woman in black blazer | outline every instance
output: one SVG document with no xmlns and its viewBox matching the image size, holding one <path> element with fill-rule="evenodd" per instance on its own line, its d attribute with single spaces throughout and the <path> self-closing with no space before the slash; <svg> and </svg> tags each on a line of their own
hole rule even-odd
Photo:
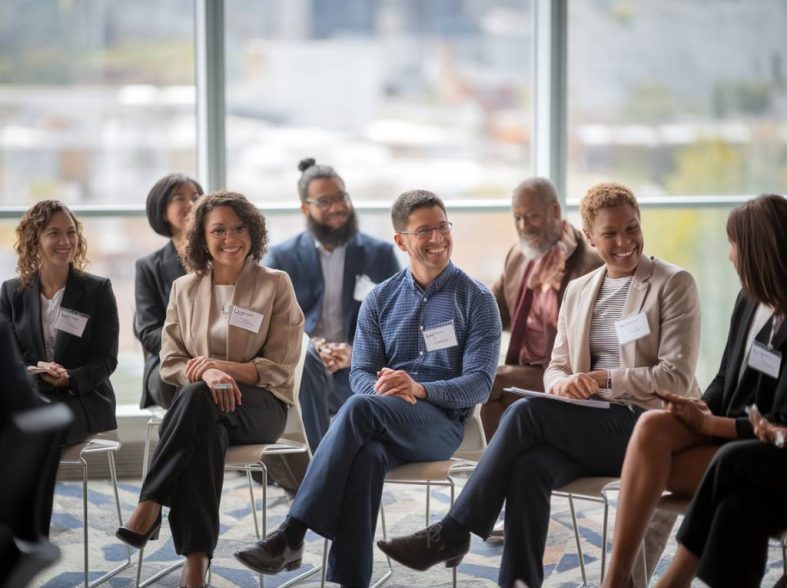
<svg viewBox="0 0 787 588">
<path fill-rule="evenodd" d="M 730 258 L 741 280 L 742 289 L 733 310 L 727 342 L 718 372 L 699 401 L 685 400 L 663 391 L 658 394 L 664 398 L 666 411 L 651 411 L 639 420 L 627 449 L 622 475 L 610 567 L 603 584 L 604 588 L 627 587 L 635 555 L 649 519 L 664 489 L 689 498 L 697 491 L 703 473 L 715 454 L 730 451 L 723 445 L 737 439 L 755 439 L 755 433 L 744 409 L 755 402 L 763 414 L 779 423 L 787 422 L 787 375 L 784 368 L 784 359 L 787 355 L 787 325 L 783 320 L 787 307 L 787 232 L 787 199 L 779 195 L 771 194 L 757 197 L 731 211 L 727 223 L 727 233 L 730 244 Z M 756 359 L 770 356 L 772 360 L 780 354 L 776 369 L 768 369 Z M 699 558 L 702 554 L 695 541 L 687 545 Z M 746 586 L 733 582 L 717 583 L 700 576 L 712 585 Z"/>
<path fill-rule="evenodd" d="M 162 381 L 159 370 L 160 362 L 161 334 L 166 314 L 172 282 L 186 273 L 178 254 L 178 249 L 192 203 L 204 192 L 199 183 L 186 175 L 175 173 L 161 178 L 151 189 L 147 198 L 146 207 L 149 224 L 155 232 L 170 239 L 164 247 L 136 261 L 134 334 L 142 344 L 145 355 L 141 409 L 153 404 L 169 409 L 175 394 L 175 387 Z"/>
<path fill-rule="evenodd" d="M 16 229 L 17 270 L 19 277 L 3 282 L 0 297 L 0 315 L 11 323 L 16 343 L 27 368 L 46 362 L 46 370 L 31 376 L 33 383 L 40 393 L 51 401 L 66 403 L 75 416 L 64 443 L 68 445 L 83 441 L 88 435 L 116 428 L 114 392 L 109 377 L 117 365 L 118 339 L 118 316 L 115 298 L 109 280 L 85 272 L 86 243 L 81 224 L 66 206 L 56 200 L 46 200 L 38 203 L 26 212 Z"/>
</svg>

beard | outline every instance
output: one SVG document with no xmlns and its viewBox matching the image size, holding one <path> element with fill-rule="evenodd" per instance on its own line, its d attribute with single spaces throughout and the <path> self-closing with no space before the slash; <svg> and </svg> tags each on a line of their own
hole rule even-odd
<svg viewBox="0 0 787 588">
<path fill-rule="evenodd" d="M 544 230 L 543 237 L 538 244 L 533 245 L 525 238 L 520 236 L 519 243 L 520 249 L 525 257 L 529 259 L 537 259 L 549 251 L 560 239 L 562 231 L 562 224 L 558 221 Z"/>
<path fill-rule="evenodd" d="M 337 228 L 333 228 L 318 222 L 310 215 L 307 218 L 307 226 L 308 230 L 316 240 L 325 246 L 334 248 L 343 245 L 353 238 L 358 232 L 358 226 L 357 217 L 354 209 L 351 209 L 348 214 L 347 219 L 343 225 Z"/>
</svg>

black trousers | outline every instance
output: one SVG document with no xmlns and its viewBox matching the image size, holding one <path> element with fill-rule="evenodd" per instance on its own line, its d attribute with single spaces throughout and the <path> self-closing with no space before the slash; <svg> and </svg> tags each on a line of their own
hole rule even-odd
<svg viewBox="0 0 787 588">
<path fill-rule="evenodd" d="M 787 527 L 787 502 L 784 497 L 787 486 L 787 449 L 780 449 L 757 440 L 730 442 L 719 450 L 710 463 L 677 536 L 679 542 L 701 560 L 697 576 L 714 588 L 743 588 L 760 586 L 767 561 L 769 535 Z"/>
<path fill-rule="evenodd" d="M 612 404 L 609 409 L 583 407 L 549 399 L 520 399 L 504 412 L 498 428 L 480 462 L 451 509 L 450 516 L 470 531 L 486 539 L 491 532 L 504 503 L 506 504 L 504 549 L 498 581 L 501 586 L 509 587 L 519 578 L 532 588 L 541 586 L 543 579 L 543 559 L 550 517 L 550 492 L 577 478 L 587 476 L 619 476 L 628 441 L 642 410 Z"/>
<path fill-rule="evenodd" d="M 0 432 L 0 453 L 3 457 L 0 473 L 4 481 L 0 486 L 0 522 L 9 528 L 14 537 L 29 541 L 37 541 L 42 537 L 48 537 L 56 478 L 65 432 L 61 430 L 36 433 L 23 433 L 9 420 L 4 423 Z"/>
<path fill-rule="evenodd" d="M 170 508 L 169 519 L 176 553 L 207 552 L 211 557 L 218 540 L 219 526 L 219 508 L 224 476 L 224 458 L 228 445 L 276 442 L 285 428 L 287 407 L 269 391 L 258 387 L 239 384 L 242 395 L 242 403 L 233 413 L 222 413 L 215 404 L 206 383 L 198 382 L 183 387 L 179 390 L 162 423 L 159 434 L 160 440 L 153 457 L 150 469 L 142 486 L 140 500 L 152 500 Z"/>
<path fill-rule="evenodd" d="M 147 387 L 150 397 L 158 406 L 167 409 L 171 406 L 177 391 L 176 387 L 163 381 L 160 376 L 160 366 L 156 365 L 148 374 Z"/>
</svg>

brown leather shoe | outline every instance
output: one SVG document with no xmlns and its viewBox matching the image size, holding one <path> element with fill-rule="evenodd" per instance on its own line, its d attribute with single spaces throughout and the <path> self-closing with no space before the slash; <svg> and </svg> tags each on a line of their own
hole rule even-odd
<svg viewBox="0 0 787 588">
<path fill-rule="evenodd" d="M 245 549 L 234 553 L 234 557 L 247 567 L 258 573 L 267 574 L 276 574 L 284 570 L 291 571 L 301 567 L 304 547 L 303 541 L 295 550 L 288 546 L 284 532 L 280 530 L 276 530 L 264 539 Z"/>
<path fill-rule="evenodd" d="M 470 534 L 468 533 L 456 543 L 447 544 L 443 536 L 443 528 L 442 523 L 436 523 L 411 535 L 376 542 L 378 546 L 386 555 L 406 566 L 419 571 L 425 571 L 437 563 L 445 562 L 446 567 L 457 567 L 469 550 L 470 542 Z"/>
</svg>

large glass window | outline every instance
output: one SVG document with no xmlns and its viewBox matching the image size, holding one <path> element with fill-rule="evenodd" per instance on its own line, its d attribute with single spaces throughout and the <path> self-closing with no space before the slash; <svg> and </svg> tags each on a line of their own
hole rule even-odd
<svg viewBox="0 0 787 588">
<path fill-rule="evenodd" d="M 787 23 L 787 4 L 781 0 L 740 1 L 736 0 L 671 0 L 649 1 L 619 0 L 569 1 L 568 29 L 569 33 L 568 83 L 569 141 L 568 181 L 570 198 L 580 198 L 589 185 L 601 179 L 614 179 L 631 185 L 639 195 L 684 194 L 743 194 L 782 190 L 787 180 L 787 45 L 784 34 Z"/>
<path fill-rule="evenodd" d="M 155 179 L 173 171 L 195 173 L 194 0 L 71 0 L 4 0 L 0 5 L 0 204 L 26 205 L 49 197 L 70 203 L 113 204 L 142 203 Z"/>
<path fill-rule="evenodd" d="M 509 195 L 511 188 L 530 169 L 531 15 L 529 0 L 375 0 L 310 0 L 264 1 L 226 0 L 227 123 L 227 184 L 261 201 L 295 199 L 298 160 L 311 156 L 340 170 L 355 200 L 390 200 L 403 190 L 424 187 L 450 198 Z"/>
</svg>

